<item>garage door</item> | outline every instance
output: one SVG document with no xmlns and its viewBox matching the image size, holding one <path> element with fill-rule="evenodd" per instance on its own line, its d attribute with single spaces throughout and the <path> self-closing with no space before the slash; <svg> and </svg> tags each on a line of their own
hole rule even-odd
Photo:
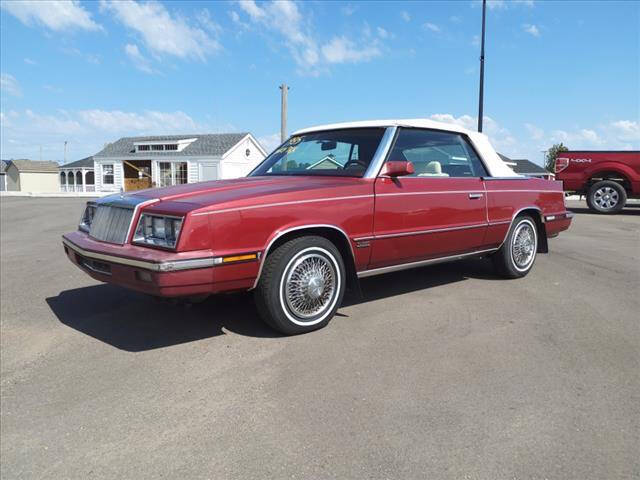
<svg viewBox="0 0 640 480">
<path fill-rule="evenodd" d="M 202 164 L 201 167 L 202 170 L 201 181 L 216 180 L 218 179 L 218 168 L 217 164 Z"/>
</svg>

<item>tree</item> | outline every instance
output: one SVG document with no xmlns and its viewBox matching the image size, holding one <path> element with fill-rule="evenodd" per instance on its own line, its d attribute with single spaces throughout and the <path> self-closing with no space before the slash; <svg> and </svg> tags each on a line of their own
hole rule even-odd
<svg viewBox="0 0 640 480">
<path fill-rule="evenodd" d="M 558 153 L 570 150 L 562 143 L 558 143 L 560 144 L 555 144 L 550 147 L 547 151 L 545 159 L 545 167 L 548 171 L 553 172 L 555 171 L 555 164 Z"/>
</svg>

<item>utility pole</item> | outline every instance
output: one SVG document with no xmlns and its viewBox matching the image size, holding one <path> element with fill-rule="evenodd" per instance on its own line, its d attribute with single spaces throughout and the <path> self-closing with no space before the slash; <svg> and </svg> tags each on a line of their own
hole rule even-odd
<svg viewBox="0 0 640 480">
<path fill-rule="evenodd" d="M 482 30 L 481 45 L 480 68 L 480 75 L 479 98 L 478 130 L 480 132 L 482 132 L 483 120 L 483 102 L 484 80 L 484 63 L 485 53 L 484 49 L 485 45 L 485 27 L 486 5 L 486 0 L 483 0 L 482 9 Z"/>
<path fill-rule="evenodd" d="M 68 163 L 67 162 L 67 141 L 64 141 L 64 164 Z"/>
<path fill-rule="evenodd" d="M 281 89 L 281 142 L 284 142 L 286 140 L 287 114 L 287 95 L 289 88 L 284 82 L 279 88 Z"/>
</svg>

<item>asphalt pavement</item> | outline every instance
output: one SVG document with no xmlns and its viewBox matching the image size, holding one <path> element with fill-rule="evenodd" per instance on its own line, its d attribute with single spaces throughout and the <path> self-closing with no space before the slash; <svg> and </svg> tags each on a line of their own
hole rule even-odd
<svg viewBox="0 0 640 480">
<path fill-rule="evenodd" d="M 142 295 L 94 281 L 65 258 L 59 235 L 75 229 L 84 203 L 83 199 L 1 198 L 0 289 L 0 476 L 4 479 L 120 478 L 257 479 L 607 479 L 640 478 L 640 204 L 612 217 L 589 214 L 582 202 L 569 202 L 576 214 L 571 230 L 550 241 L 550 254 L 538 256 L 532 272 L 522 280 L 503 280 L 494 275 L 489 261 L 465 261 L 364 279 L 364 299 L 350 297 L 327 328 L 304 336 L 280 337 L 259 321 L 249 294 L 220 296 L 189 308 L 162 304 Z"/>
</svg>

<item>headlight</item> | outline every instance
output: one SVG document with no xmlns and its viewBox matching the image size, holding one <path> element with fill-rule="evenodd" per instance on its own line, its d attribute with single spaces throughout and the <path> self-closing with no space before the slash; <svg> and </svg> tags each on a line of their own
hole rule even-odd
<svg viewBox="0 0 640 480">
<path fill-rule="evenodd" d="M 134 243 L 140 243 L 171 248 L 175 248 L 179 235 L 182 226 L 183 218 L 142 214 L 139 220 L 133 239 Z"/>
<path fill-rule="evenodd" d="M 84 211 L 79 225 L 79 229 L 86 232 L 89 232 L 95 213 L 97 208 L 95 203 L 87 203 Z"/>
</svg>

